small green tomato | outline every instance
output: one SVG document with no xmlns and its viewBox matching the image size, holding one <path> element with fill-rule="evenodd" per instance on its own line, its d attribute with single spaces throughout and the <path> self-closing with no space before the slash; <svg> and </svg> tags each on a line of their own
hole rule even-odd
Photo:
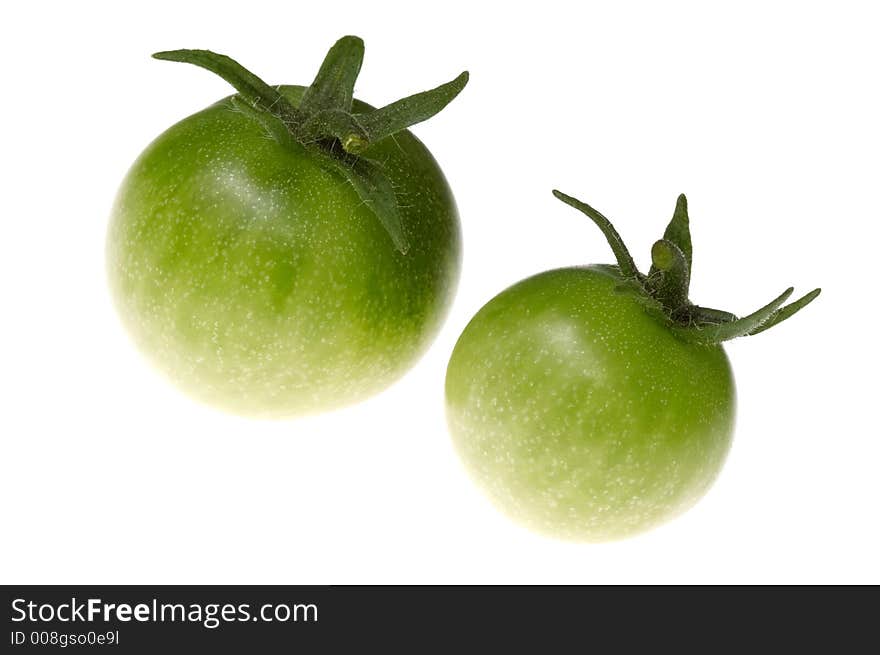
<svg viewBox="0 0 880 655">
<path fill-rule="evenodd" d="M 454 443 L 466 467 L 498 507 L 530 528 L 560 538 L 582 541 L 601 541 L 630 536 L 662 523 L 687 509 L 707 491 L 722 467 L 733 437 L 736 387 L 721 341 L 762 331 L 791 316 L 819 295 L 819 289 L 782 308 L 792 289 L 744 319 L 726 312 L 693 305 L 686 299 L 692 259 L 686 200 L 681 196 L 668 229 L 652 250 L 653 267 L 647 276 L 639 273 L 617 232 L 603 215 L 576 199 L 554 191 L 557 197 L 584 212 L 603 230 L 616 256 L 617 264 L 552 270 L 523 280 L 494 297 L 472 319 L 457 342 L 448 367 L 446 382 L 447 417 Z"/>
<path fill-rule="evenodd" d="M 459 274 L 460 230 L 454 198 L 439 167 L 426 147 L 405 128 L 432 116 L 449 103 L 465 85 L 468 76 L 375 110 L 351 96 L 363 55 L 363 42 L 356 37 L 343 37 L 332 47 L 311 87 L 270 86 L 227 57 L 206 51 L 186 50 L 158 53 L 154 57 L 202 66 L 229 81 L 239 92 L 181 121 L 159 136 L 138 158 L 122 183 L 114 207 L 107 240 L 107 267 L 113 295 L 123 320 L 139 346 L 170 378 L 199 399 L 241 414 L 276 417 L 315 412 L 351 403 L 383 389 L 406 371 L 431 341 L 450 304 Z"/>
</svg>

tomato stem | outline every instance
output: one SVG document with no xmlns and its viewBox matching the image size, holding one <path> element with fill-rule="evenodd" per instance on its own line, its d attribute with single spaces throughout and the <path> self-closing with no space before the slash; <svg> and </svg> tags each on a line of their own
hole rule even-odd
<svg viewBox="0 0 880 655">
<path fill-rule="evenodd" d="M 683 194 L 678 197 L 674 214 L 661 239 L 654 243 L 651 253 L 652 265 L 647 277 L 638 271 L 619 234 L 607 218 L 587 204 L 554 189 L 554 196 L 590 217 L 604 234 L 617 260 L 619 272 L 624 279 L 621 290 L 635 295 L 646 311 L 661 318 L 682 338 L 692 342 L 712 345 L 737 337 L 757 334 L 786 320 L 812 302 L 820 293 L 821 289 L 815 289 L 798 300 L 782 306 L 794 289 L 789 288 L 774 300 L 750 315 L 740 318 L 730 312 L 693 305 L 688 298 L 692 258 L 692 247 L 686 198 Z"/>
<path fill-rule="evenodd" d="M 653 245 L 651 253 L 653 274 L 649 274 L 646 283 L 646 287 L 652 295 L 658 299 L 671 313 L 676 313 L 688 304 L 689 274 L 688 263 L 683 252 L 675 243 L 666 239 L 660 239 Z"/>
<path fill-rule="evenodd" d="M 434 116 L 451 102 L 468 82 L 468 73 L 464 72 L 454 80 L 428 91 L 412 95 L 375 110 L 353 113 L 353 89 L 363 61 L 364 43 L 358 36 L 344 36 L 330 48 L 313 82 L 304 93 L 297 108 L 276 89 L 229 57 L 206 50 L 179 50 L 159 52 L 152 55 L 158 59 L 194 64 L 217 74 L 233 86 L 241 100 L 233 99 L 233 107 L 257 121 L 282 145 L 290 146 L 295 142 L 314 153 L 324 166 L 348 180 L 366 206 L 370 208 L 388 232 L 396 248 L 404 255 L 409 246 L 400 218 L 396 196 L 380 165 L 363 156 L 371 146 L 411 126 Z"/>
</svg>

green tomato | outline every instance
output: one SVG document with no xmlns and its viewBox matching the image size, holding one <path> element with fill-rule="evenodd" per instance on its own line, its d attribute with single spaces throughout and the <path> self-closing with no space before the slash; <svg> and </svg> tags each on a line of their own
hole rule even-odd
<svg viewBox="0 0 880 655">
<path fill-rule="evenodd" d="M 273 133 L 284 117 L 265 112 L 257 116 L 251 106 L 268 105 L 266 97 L 249 98 L 243 85 L 242 95 L 224 99 L 169 128 L 142 153 L 124 179 L 114 206 L 107 241 L 107 265 L 111 289 L 122 318 L 141 350 L 179 385 L 201 400 L 241 414 L 276 417 L 315 412 L 355 402 L 384 388 L 406 371 L 431 341 L 450 304 L 459 274 L 460 232 L 454 198 L 439 167 L 426 147 L 405 128 L 369 145 L 368 158 L 342 152 L 339 140 L 320 133 L 317 147 L 293 130 L 289 139 Z M 305 87 L 277 87 L 291 114 L 302 111 Z M 370 195 L 369 183 L 394 189 L 389 214 L 375 208 L 389 199 Z M 352 177 L 361 167 L 381 161 L 381 177 Z M 349 98 L 346 105 L 354 115 L 370 116 L 373 107 Z M 356 50 L 359 40 L 337 43 Z M 398 235 L 386 224 L 397 219 Z"/>
<path fill-rule="evenodd" d="M 686 296 L 686 290 L 670 291 L 677 276 L 662 247 L 655 247 L 653 277 L 638 274 L 615 232 L 606 232 L 620 257 L 618 265 L 560 269 L 536 275 L 510 287 L 488 302 L 467 325 L 451 355 L 446 378 L 447 417 L 455 446 L 468 470 L 499 508 L 531 528 L 556 537 L 584 541 L 601 541 L 629 536 L 659 524 L 687 509 L 707 491 L 722 467 L 732 440 L 735 414 L 735 391 L 732 371 L 717 334 L 723 324 L 726 336 L 738 325 L 745 335 L 785 319 L 812 299 L 818 291 L 781 310 L 782 297 L 763 310 L 763 320 L 737 319 L 730 314 L 689 304 L 669 307 L 659 299 Z M 690 236 L 667 231 L 666 244 L 679 242 L 682 268 L 690 269 Z M 682 197 L 673 223 L 686 226 L 686 206 Z"/>
<path fill-rule="evenodd" d="M 605 539 L 623 536 L 656 524 L 685 509 L 706 491 L 720 469 L 731 442 L 734 417 L 734 383 L 729 363 L 721 347 L 691 345 L 676 337 L 629 296 L 613 292 L 621 277 L 610 270 L 593 267 L 555 270 L 524 280 L 496 296 L 478 312 L 460 337 L 449 363 L 446 386 L 449 425 L 457 448 L 471 472 L 503 509 L 539 530 L 574 539 Z"/>
</svg>

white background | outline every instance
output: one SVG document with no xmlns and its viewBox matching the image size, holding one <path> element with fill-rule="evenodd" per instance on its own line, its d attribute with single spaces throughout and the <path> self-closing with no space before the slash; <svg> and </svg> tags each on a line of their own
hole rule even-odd
<svg viewBox="0 0 880 655">
<path fill-rule="evenodd" d="M 514 3 L 164 2 L 146 3 L 13 3 L 0 10 L 2 235 L 0 242 L 2 410 L 0 420 L 0 581 L 7 583 L 425 583 L 880 582 L 880 432 L 877 428 L 877 305 L 874 286 L 880 204 L 879 20 L 872 2 Z M 171 124 L 230 92 L 224 81 L 194 67 L 149 59 L 157 49 L 206 48 L 230 54 L 272 83 L 309 83 L 332 41 L 346 33 L 362 35 L 368 48 L 356 95 L 378 105 L 471 71 L 470 85 L 442 114 L 414 130 L 441 162 L 458 199 L 466 245 L 462 279 L 451 315 L 429 353 L 394 388 L 356 407 L 303 421 L 266 422 L 239 419 L 195 403 L 165 382 L 136 352 L 117 321 L 105 287 L 103 244 L 110 204 L 125 170 L 148 142 Z M 584 217 L 551 198 L 553 186 L 583 198 L 612 218 L 642 265 L 669 218 L 678 192 L 688 192 L 695 249 L 693 300 L 745 314 L 789 287 L 825 289 L 819 300 L 786 325 L 728 346 L 738 381 L 739 415 L 733 450 L 719 481 L 701 503 L 683 517 L 639 538 L 603 545 L 568 544 L 533 535 L 497 514 L 461 469 L 445 430 L 442 389 L 446 362 L 457 337 L 477 308 L 507 285 L 546 268 L 612 260 L 602 236 Z"/>
</svg>

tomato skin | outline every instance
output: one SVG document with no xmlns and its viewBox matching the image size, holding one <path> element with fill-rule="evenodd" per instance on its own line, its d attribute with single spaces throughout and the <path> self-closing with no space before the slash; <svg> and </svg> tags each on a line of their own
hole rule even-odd
<svg viewBox="0 0 880 655">
<path fill-rule="evenodd" d="M 728 359 L 720 346 L 693 345 L 679 339 L 628 295 L 614 290 L 622 280 L 614 267 L 593 267 L 556 269 L 523 280 L 492 299 L 475 315 L 457 342 L 448 367 L 446 382 L 447 416 L 454 443 L 467 469 L 499 508 L 531 528 L 555 537 L 580 541 L 601 541 L 629 536 L 659 524 L 687 509 L 708 490 L 723 464 L 732 439 L 735 409 L 735 387 Z"/>
<path fill-rule="evenodd" d="M 146 149 L 128 172 L 115 202 L 107 239 L 107 266 L 111 290 L 123 320 L 139 346 L 162 371 L 197 398 L 238 413 L 274 417 L 310 413 L 349 404 L 383 389 L 405 372 L 429 344 L 444 317 L 454 293 L 460 266 L 460 230 L 454 199 L 443 174 L 427 149 L 407 130 L 373 146 L 368 156 L 382 162 L 400 200 L 402 225 L 411 245 L 406 255 L 399 253 L 377 217 L 367 209 L 345 179 L 323 168 L 305 149 L 279 145 L 254 118 L 236 112 L 227 98 L 169 128 Z M 280 91 L 297 105 L 304 88 L 289 86 Z M 355 100 L 355 111 L 370 107 Z"/>
</svg>

